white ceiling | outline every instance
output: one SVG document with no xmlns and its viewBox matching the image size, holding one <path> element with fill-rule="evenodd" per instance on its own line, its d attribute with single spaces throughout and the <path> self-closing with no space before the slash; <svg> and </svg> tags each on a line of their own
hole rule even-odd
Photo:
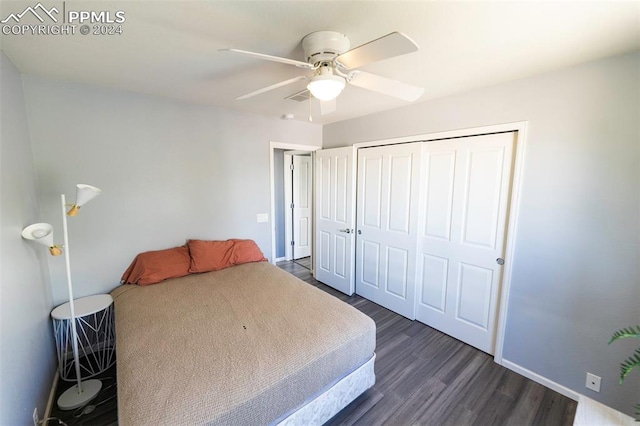
<svg viewBox="0 0 640 426">
<path fill-rule="evenodd" d="M 347 34 L 353 47 L 393 31 L 402 31 L 421 47 L 418 52 L 369 65 L 362 69 L 426 88 L 419 102 L 546 72 L 584 62 L 640 49 L 640 1 L 563 1 L 547 2 L 497 1 L 475 2 L 451 1 L 396 2 L 386 1 L 114 1 L 67 1 L 66 10 L 125 11 L 126 20 L 120 36 L 75 35 L 71 36 L 1 36 L 1 47 L 22 73 L 99 85 L 276 117 L 292 112 L 298 120 L 306 120 L 309 113 L 309 101 L 300 103 L 283 98 L 305 88 L 305 81 L 241 101 L 234 100 L 238 96 L 300 74 L 304 71 L 296 67 L 220 52 L 219 48 L 236 48 L 303 60 L 300 41 L 304 35 L 317 30 L 334 30 Z M 402 106 L 408 103 L 349 85 L 338 99 L 336 112 L 322 117 L 314 116 L 314 122 L 325 124 Z M 37 4 L 37 0 L 0 3 L 1 19 Z M 41 0 L 44 6 L 62 8 L 62 1 Z"/>
</svg>

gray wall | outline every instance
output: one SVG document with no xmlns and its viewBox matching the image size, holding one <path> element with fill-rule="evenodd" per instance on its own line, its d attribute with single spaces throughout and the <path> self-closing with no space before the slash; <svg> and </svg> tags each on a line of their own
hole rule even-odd
<svg viewBox="0 0 640 426">
<path fill-rule="evenodd" d="M 41 221 L 40 210 L 21 77 L 17 70 L 4 53 L 0 52 L 0 224 L 0 425 L 31 425 L 33 409 L 37 406 L 40 419 L 44 414 L 49 390 L 55 373 L 56 362 L 51 321 L 49 315 L 53 304 L 47 266 L 48 251 L 45 247 L 22 239 L 21 230 L 26 226 Z"/>
<path fill-rule="evenodd" d="M 60 230 L 59 194 L 65 193 L 70 200 L 75 199 L 75 183 L 87 183 L 100 187 L 104 193 L 83 208 L 80 215 L 69 220 L 72 269 L 76 296 L 107 292 L 117 285 L 122 274 L 137 253 L 180 245 L 190 238 L 214 239 L 253 238 L 267 256 L 271 256 L 271 223 L 256 223 L 256 213 L 270 213 L 269 141 L 321 145 L 322 126 L 307 123 L 272 119 L 217 108 L 177 102 L 161 98 L 78 84 L 66 83 L 24 76 L 26 101 L 44 217 Z M 64 263 L 52 258 L 50 264 L 54 302 L 66 301 Z"/>
<path fill-rule="evenodd" d="M 323 130 L 324 147 L 338 147 L 358 142 L 518 121 L 529 121 L 520 213 L 518 219 L 516 244 L 504 352 L 504 358 L 551 380 L 632 415 L 634 402 L 639 400 L 639 375 L 635 371 L 623 386 L 618 385 L 619 363 L 631 354 L 637 342 L 624 341 L 608 347 L 607 341 L 615 329 L 637 324 L 640 319 L 640 129 L 640 55 L 636 53 L 612 58 L 549 74 L 410 106 L 404 108 L 325 126 Z M 601 394 L 597 394 L 585 388 L 586 371 L 602 376 Z"/>
</svg>

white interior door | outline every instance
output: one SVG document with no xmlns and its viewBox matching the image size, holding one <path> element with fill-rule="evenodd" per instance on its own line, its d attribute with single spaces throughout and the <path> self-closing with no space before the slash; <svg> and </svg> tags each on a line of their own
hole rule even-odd
<svg viewBox="0 0 640 426">
<path fill-rule="evenodd" d="M 315 151 L 315 162 L 315 200 L 316 233 L 315 244 L 315 278 L 320 281 L 344 293 L 350 295 L 354 293 L 354 254 L 355 248 L 353 231 L 355 220 L 355 148 L 351 147 Z"/>
<path fill-rule="evenodd" d="M 422 143 L 414 143 L 362 149 L 358 150 L 357 239 L 356 291 L 359 295 L 411 319 L 415 318 L 414 308 L 416 247 L 418 231 L 417 227 L 421 153 Z"/>
<path fill-rule="evenodd" d="M 292 154 L 287 154 L 285 151 L 284 156 L 284 167 L 283 174 L 284 180 L 283 184 L 284 192 L 284 208 L 285 224 L 284 228 L 285 232 L 285 260 L 289 261 L 293 259 L 292 240 L 293 242 L 293 211 L 292 207 L 293 203 L 293 192 L 292 187 L 293 173 L 292 169 L 293 165 L 293 159 Z"/>
<path fill-rule="evenodd" d="M 312 232 L 312 164 L 310 156 L 297 155 L 293 155 L 292 203 L 293 203 L 292 213 L 293 219 L 293 258 L 298 259 L 311 256 Z"/>
<path fill-rule="evenodd" d="M 418 266 L 418 288 L 416 314 L 418 320 L 489 353 L 494 354 L 498 300 L 502 276 L 502 266 L 506 233 L 506 222 L 511 183 L 511 173 L 515 133 L 504 133 L 424 143 Z"/>
</svg>

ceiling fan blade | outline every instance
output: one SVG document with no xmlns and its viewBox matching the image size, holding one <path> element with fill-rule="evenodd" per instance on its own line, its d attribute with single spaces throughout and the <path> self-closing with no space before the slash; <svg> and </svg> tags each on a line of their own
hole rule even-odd
<svg viewBox="0 0 640 426">
<path fill-rule="evenodd" d="M 227 52 L 238 53 L 245 55 L 251 56 L 259 59 L 282 63 L 296 66 L 300 68 L 309 69 L 315 69 L 314 65 L 309 63 L 286 58 L 279 57 L 270 55 L 253 52 L 237 49 L 219 49 L 222 53 L 223 51 Z"/>
<path fill-rule="evenodd" d="M 298 81 L 306 79 L 306 76 L 298 76 L 269 86 L 241 96 L 236 98 L 236 100 L 241 100 L 249 98 L 281 87 L 294 83 Z"/>
<path fill-rule="evenodd" d="M 336 60 L 341 66 L 347 69 L 354 69 L 374 62 L 417 51 L 418 47 L 415 42 L 405 35 L 399 32 L 393 32 L 389 34 L 352 49 L 338 56 Z"/>
<path fill-rule="evenodd" d="M 369 73 L 360 71 L 353 71 L 350 75 L 349 83 L 359 87 L 387 95 L 410 102 L 417 100 L 424 93 L 424 89 L 395 80 Z"/>
</svg>

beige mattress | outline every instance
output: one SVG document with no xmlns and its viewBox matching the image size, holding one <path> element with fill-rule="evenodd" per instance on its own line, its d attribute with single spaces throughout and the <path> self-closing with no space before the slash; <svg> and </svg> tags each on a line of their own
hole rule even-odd
<svg viewBox="0 0 640 426">
<path fill-rule="evenodd" d="M 241 265 L 215 272 L 192 275 L 145 287 L 126 285 L 114 289 L 117 347 L 118 413 L 120 426 L 155 424 L 237 424 L 241 425 L 270 424 L 283 418 L 370 359 L 375 350 L 375 324 L 371 319 L 354 308 L 266 262 Z"/>
</svg>

